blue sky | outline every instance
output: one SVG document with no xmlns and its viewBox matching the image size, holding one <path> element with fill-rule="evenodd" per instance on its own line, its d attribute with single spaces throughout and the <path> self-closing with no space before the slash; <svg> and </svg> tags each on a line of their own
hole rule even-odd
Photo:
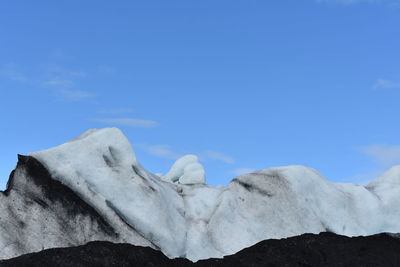
<svg viewBox="0 0 400 267">
<path fill-rule="evenodd" d="M 61 144 L 89 129 L 116 126 L 123 130 L 132 143 L 139 160 L 149 171 L 165 173 L 178 156 L 188 153 L 198 154 L 206 169 L 209 184 L 225 184 L 239 173 L 275 166 L 301 164 L 315 168 L 332 181 L 364 183 L 392 165 L 400 164 L 400 127 L 398 117 L 400 113 L 400 1 L 332 0 L 227 1 L 223 0 L 139 1 L 16 1 L 0 3 L 0 119 L 0 186 L 4 185 L 16 162 L 16 155 L 49 148 Z"/>
</svg>

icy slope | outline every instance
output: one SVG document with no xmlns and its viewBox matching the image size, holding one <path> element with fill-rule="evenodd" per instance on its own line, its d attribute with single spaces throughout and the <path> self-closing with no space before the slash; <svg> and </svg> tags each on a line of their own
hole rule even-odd
<svg viewBox="0 0 400 267">
<path fill-rule="evenodd" d="M 31 157 L 19 156 L 19 161 L 15 171 L 11 174 L 6 191 L 0 193 L 0 258 L 9 258 L 22 254 L 41 250 L 47 248 L 69 246 L 84 243 L 95 240 L 107 240 L 117 242 L 124 242 L 119 233 L 123 228 L 118 229 L 116 224 L 112 226 L 94 209 L 77 196 L 72 190 L 53 179 L 41 163 Z M 125 231 L 131 241 L 147 246 L 152 246 L 149 242 L 134 231 Z"/>
<path fill-rule="evenodd" d="M 70 142 L 49 150 L 29 154 L 42 162 L 54 178 L 66 185 L 79 195 L 82 199 L 97 210 L 104 218 L 118 229 L 122 223 L 129 225 L 157 247 L 161 248 L 168 256 L 183 256 L 185 252 L 185 239 L 186 231 L 184 213 L 184 203 L 173 184 L 161 181 L 158 177 L 147 172 L 137 163 L 135 156 L 126 137 L 118 129 L 103 129 L 85 134 Z"/>
<path fill-rule="evenodd" d="M 62 219 L 48 222 L 47 218 L 68 212 L 64 211 L 69 204 L 63 200 L 51 201 L 42 192 L 44 186 L 35 182 L 42 174 L 28 174 L 20 163 L 15 172 L 23 184 L 30 183 L 35 186 L 13 186 L 0 197 L 0 247 L 8 248 L 0 251 L 0 259 L 39 250 L 43 247 L 79 245 L 92 240 L 108 240 L 150 246 L 159 249 L 170 257 L 185 257 L 195 260 L 231 254 L 265 239 L 289 237 L 306 233 L 318 233 L 322 231 L 330 231 L 345 235 L 368 235 L 386 231 L 400 232 L 400 212 L 399 199 L 400 167 L 396 167 L 366 187 L 349 184 L 330 183 L 314 170 L 303 166 L 292 166 L 266 169 L 237 177 L 225 187 L 212 187 L 205 184 L 204 169 L 193 154 L 178 160 L 167 174 L 160 177 L 147 172 L 137 161 L 130 144 L 119 129 L 112 129 L 90 130 L 72 141 L 51 149 L 29 154 L 29 158 L 37 162 L 48 174 L 45 188 L 50 192 L 49 181 L 53 181 L 72 193 L 84 209 L 93 209 L 92 216 L 82 213 L 63 215 L 63 220 L 72 225 L 67 229 L 62 229 Z M 48 203 L 46 207 L 24 208 L 26 200 L 32 198 Z M 18 222 L 28 220 L 40 230 L 19 231 Z M 12 244 L 11 231 L 24 246 Z M 30 192 L 31 187 L 36 189 L 33 198 Z M 17 207 L 22 207 L 23 212 L 16 212 Z M 13 207 L 14 201 L 22 203 Z M 65 235 L 70 236 L 67 240 L 62 239 Z"/>
</svg>

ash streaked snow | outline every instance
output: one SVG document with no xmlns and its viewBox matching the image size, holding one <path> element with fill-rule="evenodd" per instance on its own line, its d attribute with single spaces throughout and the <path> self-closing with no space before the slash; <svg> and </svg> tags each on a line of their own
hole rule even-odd
<svg viewBox="0 0 400 267">
<path fill-rule="evenodd" d="M 44 166 L 52 178 L 68 188 L 98 213 L 101 218 L 116 234 L 105 234 L 101 227 L 94 226 L 93 219 L 79 214 L 66 217 L 67 221 L 85 218 L 86 222 L 71 226 L 72 236 L 67 240 L 62 240 L 60 232 L 45 230 L 61 224 L 58 220 L 48 222 L 44 219 L 63 210 L 63 203 L 59 201 L 60 208 L 38 208 L 33 219 L 28 222 L 42 229 L 35 235 L 33 230 L 19 233 L 15 220 L 26 220 L 26 214 L 7 211 L 22 205 L 27 191 L 26 187 L 17 187 L 10 191 L 20 203 L 10 209 L 10 196 L 0 195 L 0 249 L 0 259 L 39 250 L 43 247 L 79 245 L 97 239 L 156 247 L 170 257 L 186 257 L 192 261 L 231 254 L 265 239 L 290 237 L 306 233 L 329 231 L 348 236 L 369 235 L 382 232 L 400 232 L 400 167 L 395 167 L 365 187 L 356 185 L 330 182 L 313 169 L 302 166 L 291 166 L 266 169 L 237 177 L 225 187 L 212 187 L 205 184 L 204 169 L 194 155 L 188 155 L 178 160 L 165 176 L 151 174 L 138 163 L 129 142 L 120 130 L 112 128 L 99 130 L 90 130 L 79 137 L 58 147 L 29 154 Z M 24 249 L 12 244 L 9 230 L 25 243 Z M 17 167 L 16 171 L 20 177 L 27 176 Z M 34 196 L 40 199 L 40 192 Z"/>
</svg>

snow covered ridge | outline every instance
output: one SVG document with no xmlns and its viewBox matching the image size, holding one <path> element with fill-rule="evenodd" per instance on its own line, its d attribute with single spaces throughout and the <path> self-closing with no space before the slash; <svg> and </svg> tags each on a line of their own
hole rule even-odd
<svg viewBox="0 0 400 267">
<path fill-rule="evenodd" d="M 95 240 L 131 243 L 135 245 L 149 246 L 160 250 L 169 257 L 185 257 L 193 261 L 232 254 L 265 239 L 290 237 L 302 234 L 329 231 L 348 236 L 369 235 L 382 232 L 400 232 L 400 166 L 394 167 L 365 187 L 356 185 L 329 182 L 313 169 L 302 166 L 291 166 L 266 169 L 234 178 L 226 187 L 215 188 L 205 184 L 204 169 L 193 154 L 178 160 L 167 174 L 161 177 L 148 172 L 138 162 L 127 138 L 116 128 L 89 131 L 69 142 L 48 150 L 31 153 L 26 157 L 21 156 L 17 167 L 11 176 L 8 188 L 0 197 L 0 258 L 7 258 L 52 247 L 79 245 Z"/>
</svg>

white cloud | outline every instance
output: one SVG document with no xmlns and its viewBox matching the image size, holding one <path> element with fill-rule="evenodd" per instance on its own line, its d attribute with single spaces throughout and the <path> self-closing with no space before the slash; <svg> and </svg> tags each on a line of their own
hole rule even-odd
<svg viewBox="0 0 400 267">
<path fill-rule="evenodd" d="M 239 168 L 234 170 L 233 169 L 232 173 L 239 176 L 241 175 L 250 173 L 255 171 L 254 169 L 250 168 Z"/>
<path fill-rule="evenodd" d="M 376 170 L 378 171 L 367 172 L 369 173 L 364 173 L 352 176 L 341 180 L 343 182 L 356 184 L 364 186 L 366 185 L 373 180 L 379 177 L 383 174 L 384 171 L 382 170 Z"/>
<path fill-rule="evenodd" d="M 82 78 L 87 76 L 87 73 L 80 71 L 71 71 L 70 70 L 69 75 L 74 77 L 78 77 Z"/>
<path fill-rule="evenodd" d="M 384 171 L 393 166 L 400 164 L 400 146 L 379 145 L 375 144 L 359 148 L 359 151 L 371 158 L 376 164 L 371 171 L 359 174 L 354 175 L 350 177 L 346 177 L 340 180 L 343 182 L 348 182 L 357 184 L 362 185 L 366 185 L 373 180 L 381 176 L 384 172 Z"/>
<path fill-rule="evenodd" d="M 159 157 L 170 159 L 174 159 L 175 160 L 189 153 L 182 153 L 178 152 L 169 145 L 151 145 L 139 144 L 136 146 L 142 149 L 148 153 Z M 210 160 L 219 161 L 231 164 L 235 162 L 232 158 L 220 152 L 211 150 L 209 150 L 198 154 L 200 161 L 206 161 Z"/>
<path fill-rule="evenodd" d="M 390 167 L 394 165 L 400 164 L 400 146 L 375 145 L 369 145 L 371 146 L 366 146 L 361 148 L 361 151 L 367 155 L 371 156 L 373 159 L 384 167 Z"/>
<path fill-rule="evenodd" d="M 58 91 L 59 95 L 64 99 L 74 101 L 81 101 L 86 99 L 91 98 L 95 96 L 94 94 L 86 91 L 78 90 L 66 89 L 62 89 Z"/>
<path fill-rule="evenodd" d="M 48 87 L 65 88 L 70 88 L 74 86 L 75 85 L 73 81 L 65 79 L 53 79 L 51 80 L 50 80 L 43 82 L 43 86 Z"/>
<path fill-rule="evenodd" d="M 139 144 L 136 146 L 142 149 L 148 153 L 155 156 L 168 159 L 173 159 L 175 160 L 184 155 L 178 153 L 172 149 L 172 147 L 168 145 L 151 145 L 151 146 L 143 144 Z"/>
<path fill-rule="evenodd" d="M 82 71 L 69 70 L 59 65 L 55 64 L 49 64 L 51 65 L 44 66 L 42 71 L 47 78 L 45 79 L 41 79 L 40 86 L 45 87 L 53 89 L 56 94 L 64 99 L 74 101 L 80 101 L 95 97 L 95 95 L 88 91 L 79 89 L 79 85 L 77 84 L 81 79 L 86 77 L 88 74 Z"/>
<path fill-rule="evenodd" d="M 97 67 L 97 71 L 103 74 L 115 74 L 116 70 L 115 72 L 115 69 L 109 66 L 105 65 L 101 65 Z"/>
<path fill-rule="evenodd" d="M 116 108 L 114 109 L 105 109 L 97 111 L 98 114 L 105 114 L 109 115 L 122 114 L 133 113 L 134 111 L 134 109 L 128 108 Z"/>
<path fill-rule="evenodd" d="M 371 2 L 368 0 L 317 0 L 317 2 L 324 3 L 338 3 L 348 5 L 360 2 Z"/>
<path fill-rule="evenodd" d="M 373 0 L 317 0 L 317 2 L 335 3 L 338 3 L 347 5 L 363 2 L 377 2 Z"/>
<path fill-rule="evenodd" d="M 132 118 L 102 118 L 98 119 L 94 119 L 94 121 L 100 122 L 102 123 L 118 125 L 133 127 L 144 128 L 153 128 L 159 126 L 158 122 L 151 120 L 147 120 Z"/>
<path fill-rule="evenodd" d="M 23 73 L 18 70 L 18 66 L 16 64 L 10 63 L 11 64 L 7 64 L 1 67 L 0 71 L 0 75 L 10 80 L 21 82 L 25 82 L 29 80 L 28 79 Z"/>
<path fill-rule="evenodd" d="M 398 82 L 391 80 L 382 79 L 378 79 L 373 87 L 375 89 L 387 89 L 400 88 L 400 82 Z"/>
<path fill-rule="evenodd" d="M 59 77 L 68 78 L 66 77 L 73 78 L 82 78 L 87 77 L 87 73 L 82 71 L 76 70 L 70 70 L 63 67 L 57 64 L 51 64 L 44 67 L 45 70 L 44 71 L 49 75 L 53 77 Z"/>
<path fill-rule="evenodd" d="M 2 70 L 4 71 L 0 71 L 0 74 L 5 77 L 9 79 L 14 81 L 18 81 L 22 82 L 27 81 L 27 79 L 22 73 L 12 70 Z"/>
<path fill-rule="evenodd" d="M 76 89 L 76 81 L 87 76 L 86 72 L 67 70 L 57 65 L 43 66 L 39 65 L 35 66 L 23 66 L 13 63 L 9 63 L 0 67 L 0 75 L 8 79 L 19 82 L 23 82 L 35 87 L 46 87 L 51 89 L 51 93 L 64 100 L 75 101 L 80 101 L 95 97 L 95 94 L 84 90 Z M 41 75 L 35 75 L 34 70 L 38 69 L 38 73 L 42 73 L 42 77 L 35 79 L 33 78 Z M 25 70 L 24 74 L 21 70 Z"/>
<path fill-rule="evenodd" d="M 223 153 L 218 151 L 209 150 L 200 154 L 200 158 L 204 160 L 212 160 L 221 161 L 229 164 L 233 164 L 235 161 L 233 158 Z"/>
<path fill-rule="evenodd" d="M 346 5 L 350 5 L 362 3 L 377 4 L 384 4 L 392 7 L 396 7 L 399 5 L 400 1 L 400 0 L 316 0 L 316 2 L 322 3 L 341 4 Z"/>
</svg>

